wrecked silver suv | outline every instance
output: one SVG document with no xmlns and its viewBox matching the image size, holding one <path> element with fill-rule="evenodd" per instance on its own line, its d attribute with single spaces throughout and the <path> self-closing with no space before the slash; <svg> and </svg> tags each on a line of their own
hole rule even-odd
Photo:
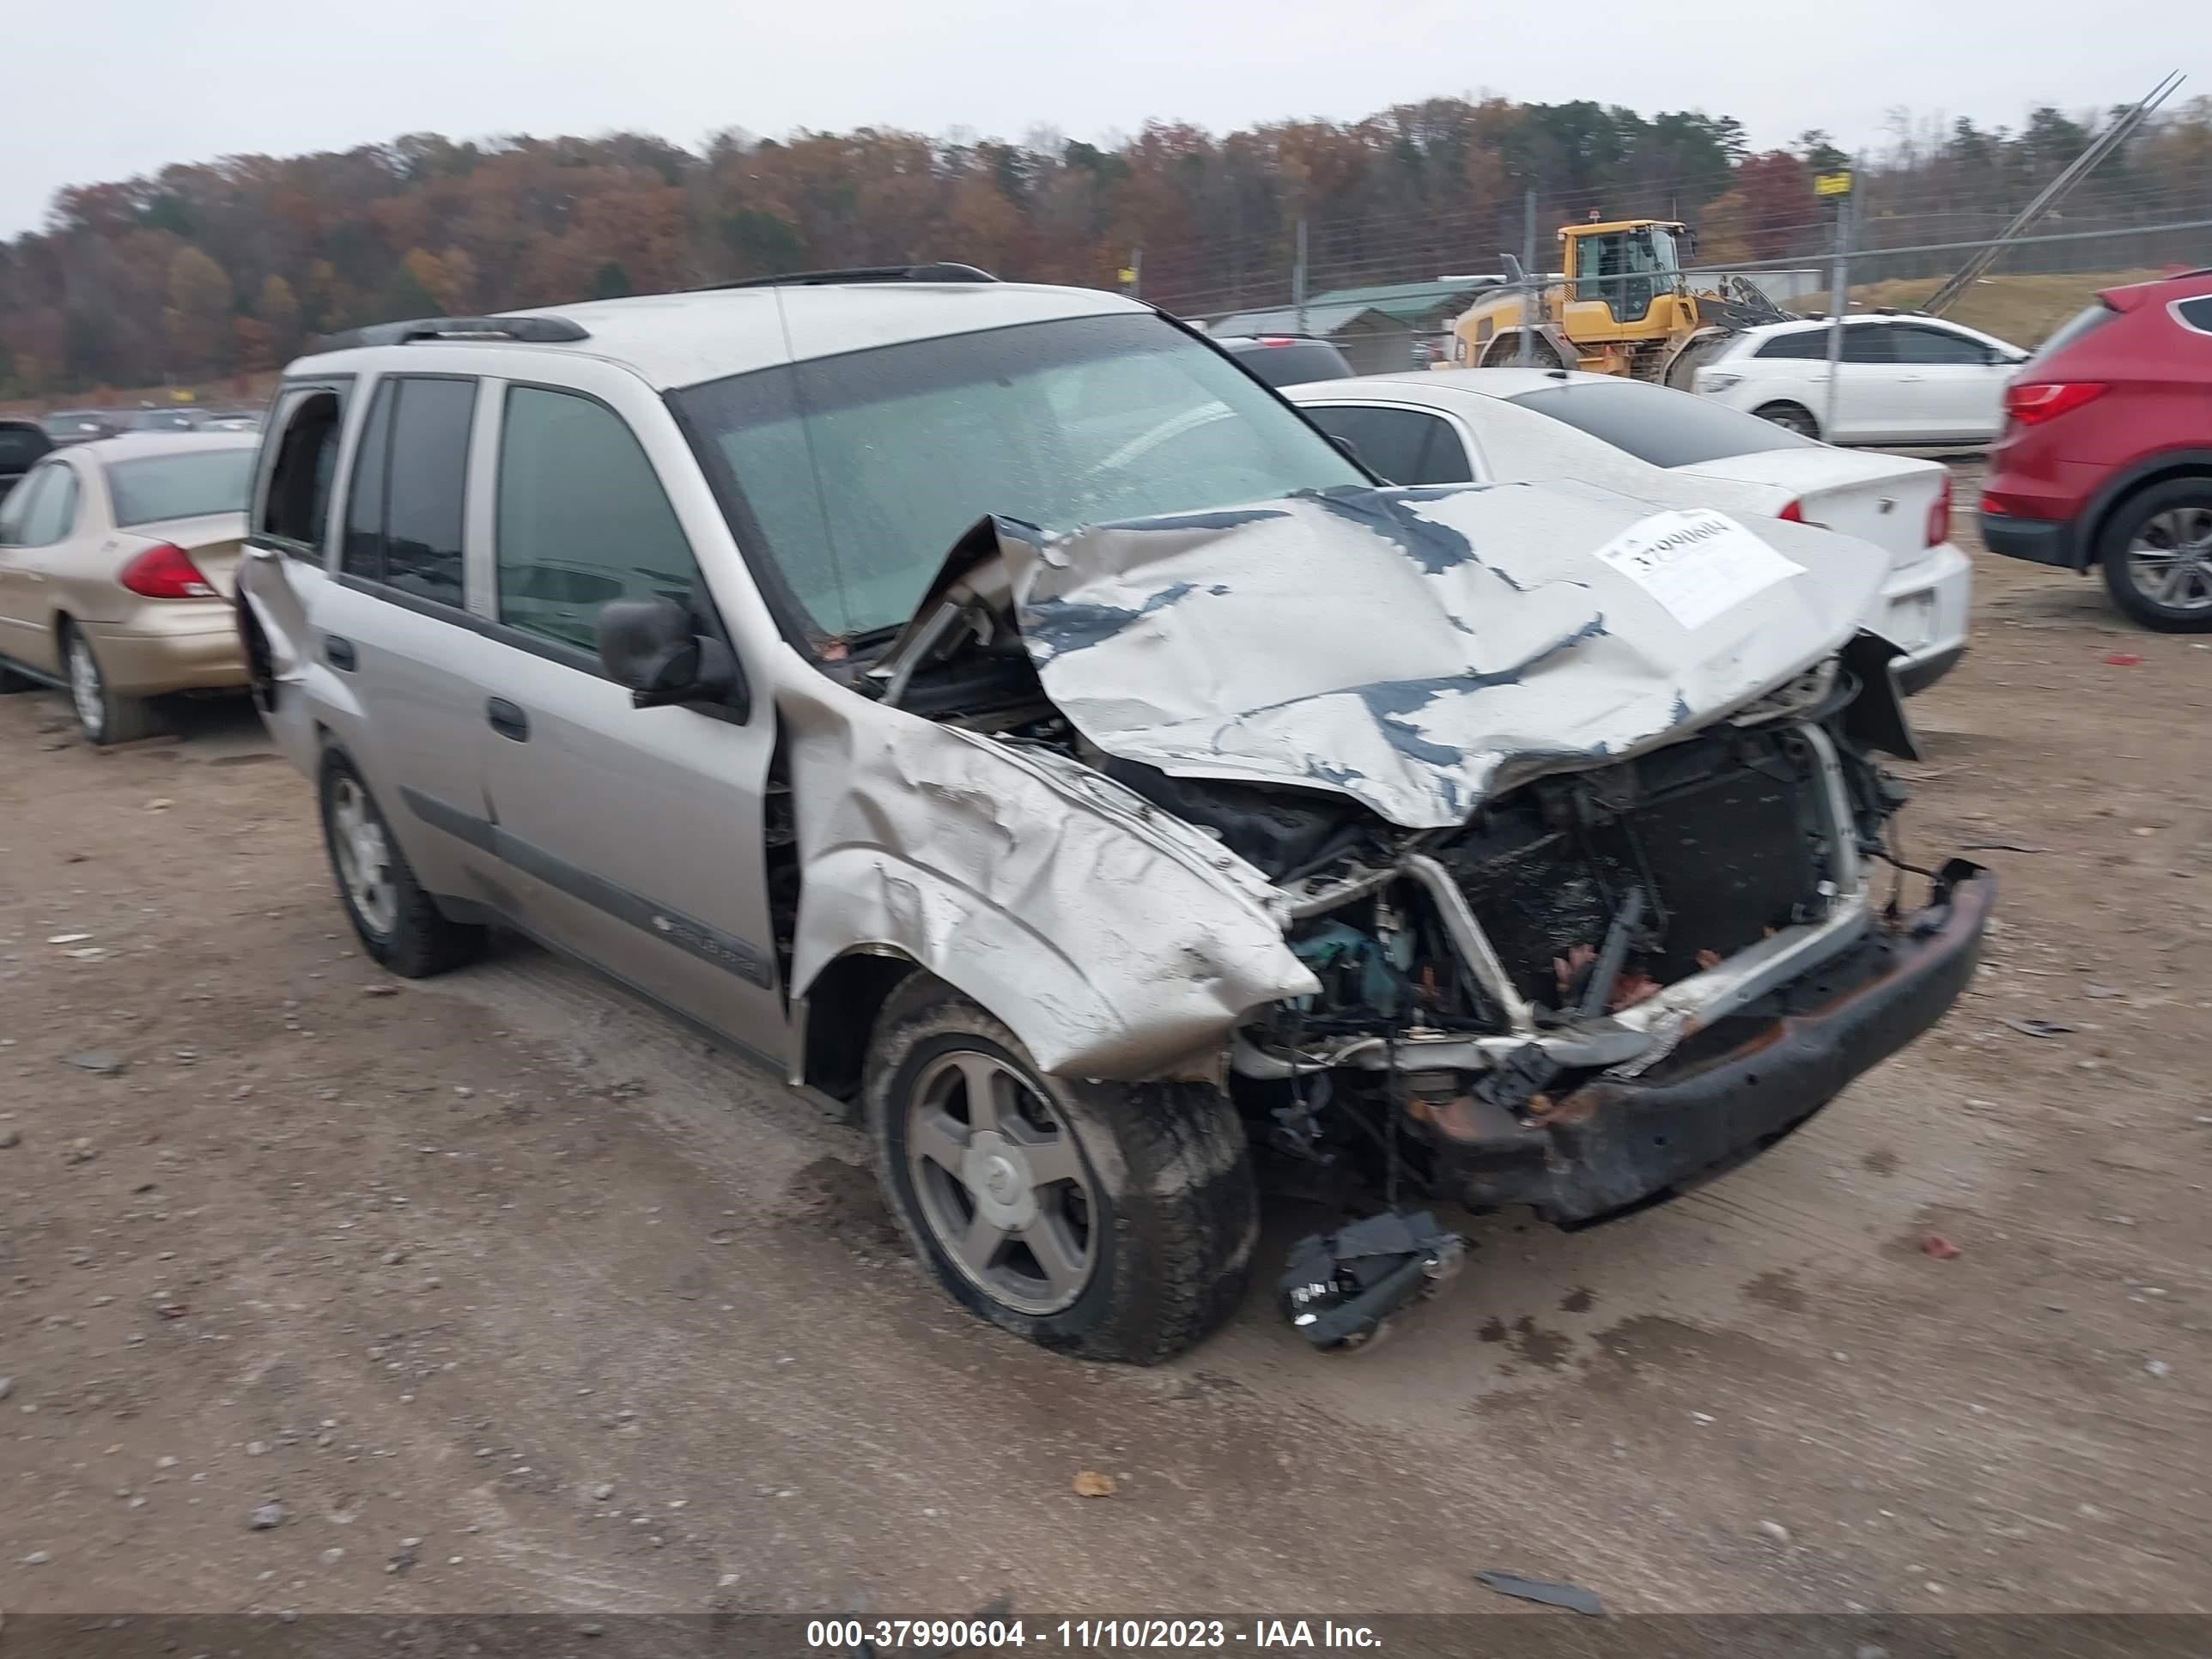
<svg viewBox="0 0 2212 1659">
<path fill-rule="evenodd" d="M 1942 1015 L 1972 972 L 1992 890 L 1985 872 L 1948 864 L 1917 910 L 1881 901 L 1870 872 L 1901 798 L 1871 757 L 1911 748 L 1881 643 L 1856 626 L 1887 567 L 1876 550 L 1807 526 L 1668 512 L 1573 485 L 1386 489 L 1212 346 L 1140 305 L 1090 291 L 1000 285 L 946 269 L 844 275 L 368 331 L 292 366 L 265 436 L 240 613 L 261 704 L 281 746 L 315 781 L 339 896 L 369 952 L 407 975 L 457 965 L 498 923 L 564 949 L 866 1117 L 886 1197 L 933 1275 L 978 1314 L 1052 1347 L 1151 1362 L 1198 1340 L 1238 1304 L 1255 1234 L 1254 1153 L 1316 1165 L 1367 1219 L 1299 1247 L 1285 1307 L 1317 1344 L 1353 1343 L 1454 1265 L 1458 1242 L 1401 1197 L 1480 1208 L 1516 1203 L 1575 1226 L 1660 1199 L 1771 1144 Z"/>
</svg>

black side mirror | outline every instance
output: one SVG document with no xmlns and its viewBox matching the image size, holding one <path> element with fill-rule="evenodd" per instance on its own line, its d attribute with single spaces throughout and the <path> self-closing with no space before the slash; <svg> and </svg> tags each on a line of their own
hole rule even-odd
<svg viewBox="0 0 2212 1659">
<path fill-rule="evenodd" d="M 612 600 L 602 606 L 594 629 L 601 664 L 611 678 L 631 690 L 633 706 L 641 708 L 691 702 L 711 702 L 730 706 L 741 721 L 750 714 L 746 687 L 733 654 L 720 640 L 697 634 L 690 611 L 678 601 L 665 598 Z"/>
</svg>

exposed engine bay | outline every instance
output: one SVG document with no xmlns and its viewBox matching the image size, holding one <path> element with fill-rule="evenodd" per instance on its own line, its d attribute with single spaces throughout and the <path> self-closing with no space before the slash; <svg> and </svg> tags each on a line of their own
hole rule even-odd
<svg viewBox="0 0 2212 1659">
<path fill-rule="evenodd" d="M 1405 1224 L 1310 1241 L 1283 1293 L 1316 1342 L 1356 1341 L 1456 1264 L 1448 1234 L 1398 1209 L 1402 1193 L 1478 1209 L 1523 1202 L 1559 1225 L 1582 1226 L 1664 1198 L 1771 1145 L 1942 1013 L 1972 972 L 1993 888 L 1986 872 L 1957 860 L 1933 872 L 1924 908 L 1876 903 L 1869 865 L 1891 854 L 1888 823 L 1905 799 L 1875 753 L 1914 754 L 1884 642 L 1855 629 L 1880 562 L 1790 561 L 1723 520 L 1753 551 L 1712 580 L 1739 591 L 1693 629 L 1664 612 L 1709 601 L 1607 562 L 1618 544 L 1643 545 L 1614 497 L 1536 501 L 1551 532 L 1588 507 L 1578 553 L 1481 529 L 1522 529 L 1523 498 L 1480 491 L 1390 491 L 1088 531 L 1052 544 L 992 520 L 965 538 L 906 634 L 880 657 L 852 664 L 850 683 L 894 706 L 1115 787 L 1142 820 L 1202 835 L 1260 883 L 1285 945 L 1313 988 L 1252 1005 L 1179 1074 L 1216 1076 L 1240 1103 L 1254 1143 L 1355 1182 Z M 1309 653 L 1266 633 L 1371 556 L 1376 587 L 1413 575 L 1389 607 L 1395 637 Z"/>
</svg>

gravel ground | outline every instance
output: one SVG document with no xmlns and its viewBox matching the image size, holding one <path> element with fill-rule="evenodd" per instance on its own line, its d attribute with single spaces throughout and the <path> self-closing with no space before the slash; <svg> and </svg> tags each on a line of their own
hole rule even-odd
<svg viewBox="0 0 2212 1659">
<path fill-rule="evenodd" d="M 1678 1204 L 1576 1237 L 1492 1217 L 1460 1283 L 1370 1356 L 1312 1357 L 1256 1291 L 1232 1328 L 1178 1364 L 1151 1373 L 1079 1366 L 999 1336 L 950 1308 L 907 1261 L 873 1190 L 859 1136 L 572 968 L 520 945 L 440 982 L 390 981 L 355 952 L 330 890 L 308 795 L 237 704 L 191 705 L 182 740 L 96 754 L 73 743 L 58 697 L 0 699 L 0 1608 L 36 1610 L 972 1610 L 1002 1595 L 1023 1613 L 1497 1609 L 1470 1572 L 1496 1567 L 1589 1586 L 1614 1610 L 2209 1610 L 2212 1098 L 2202 1056 L 2212 1006 L 2212 650 L 2128 628 L 2091 583 L 1983 558 L 1973 654 L 1914 708 L 1929 740 L 1905 843 L 1928 860 L 1974 843 L 2002 874 L 2001 921 L 1979 981 L 1941 1028 L 1774 1152 Z M 1310 1214 L 1271 1206 L 1265 1275 Z M 1079 1470 L 1114 1474 L 1111 1497 L 1076 1497 Z"/>
</svg>

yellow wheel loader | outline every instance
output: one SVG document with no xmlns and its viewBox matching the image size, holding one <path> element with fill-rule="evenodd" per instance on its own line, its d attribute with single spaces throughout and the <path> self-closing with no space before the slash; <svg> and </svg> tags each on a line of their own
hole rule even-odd
<svg viewBox="0 0 2212 1659">
<path fill-rule="evenodd" d="M 1686 387 L 1695 362 L 1735 330 L 1785 319 L 1766 294 L 1746 277 L 1693 270 L 1694 235 L 1680 222 L 1638 219 L 1572 225 L 1559 229 L 1564 273 L 1545 278 L 1532 308 L 1526 275 L 1510 255 L 1504 258 L 1512 283 L 1462 313 L 1455 324 L 1450 358 L 1437 368 L 1497 367 L 1533 362 L 1537 367 L 1575 368 Z"/>
</svg>

